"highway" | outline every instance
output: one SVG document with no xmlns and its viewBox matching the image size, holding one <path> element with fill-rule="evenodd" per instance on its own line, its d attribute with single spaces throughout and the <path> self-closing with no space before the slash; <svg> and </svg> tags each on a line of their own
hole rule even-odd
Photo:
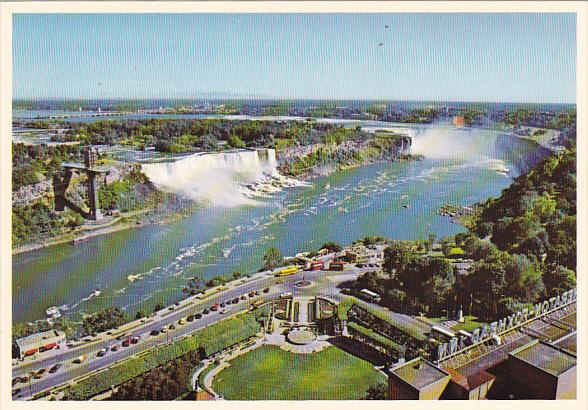
<svg viewBox="0 0 588 410">
<path fill-rule="evenodd" d="M 225 318 L 230 317 L 249 309 L 252 301 L 262 298 L 266 300 L 279 297 L 282 292 L 290 292 L 295 296 L 322 296 L 338 302 L 347 297 L 340 292 L 339 284 L 356 279 L 358 275 L 373 268 L 357 268 L 349 265 L 349 269 L 342 271 L 302 271 L 286 277 L 277 277 L 271 272 L 262 272 L 247 280 L 239 280 L 226 285 L 227 289 L 218 292 L 202 299 L 192 297 L 181 302 L 179 306 L 168 307 L 147 318 L 123 326 L 109 335 L 104 333 L 99 335 L 89 342 L 83 342 L 78 345 L 40 354 L 36 360 L 27 361 L 13 367 L 13 377 L 29 375 L 43 368 L 48 370 L 57 363 L 63 364 L 61 368 L 54 373 L 47 373 L 40 379 L 31 378 L 26 384 L 18 383 L 12 388 L 21 390 L 12 398 L 23 400 L 47 389 L 62 385 L 83 376 L 101 369 L 105 369 L 123 360 L 137 355 L 154 346 L 161 345 L 188 336 L 201 329 Z M 232 310 L 225 314 L 212 311 L 198 319 L 179 326 L 178 321 L 190 314 L 200 313 L 214 304 L 224 302 L 239 297 L 239 303 L 226 305 Z M 122 341 L 117 339 L 121 334 L 138 336 L 140 341 L 125 348 L 121 346 Z M 426 325 L 409 316 L 387 311 L 398 320 L 422 326 L 427 330 Z M 149 335 L 152 330 L 158 330 L 174 322 L 176 330 L 153 336 Z M 313 282 L 311 286 L 301 289 L 294 284 L 304 277 Z M 258 290 L 261 295 L 241 300 L 241 296 Z M 88 359 L 81 364 L 73 364 L 74 359 L 84 354 Z M 102 357 L 96 357 L 101 348 L 107 348 L 108 352 Z M 116 352 L 109 350 L 114 344 L 119 348 Z M 269 288 L 269 293 L 263 293 L 264 288 Z"/>
</svg>

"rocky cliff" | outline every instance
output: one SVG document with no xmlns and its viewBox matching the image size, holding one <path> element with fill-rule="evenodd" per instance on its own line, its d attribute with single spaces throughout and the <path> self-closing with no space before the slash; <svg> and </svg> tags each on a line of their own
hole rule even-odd
<svg viewBox="0 0 588 410">
<path fill-rule="evenodd" d="M 322 143 L 288 148 L 278 153 L 278 169 L 282 174 L 299 178 L 311 178 L 329 174 L 335 171 L 347 168 L 387 161 L 410 158 L 411 138 L 405 135 L 392 134 L 384 136 L 374 136 L 368 139 L 360 140 L 351 140 L 338 144 Z"/>
</svg>

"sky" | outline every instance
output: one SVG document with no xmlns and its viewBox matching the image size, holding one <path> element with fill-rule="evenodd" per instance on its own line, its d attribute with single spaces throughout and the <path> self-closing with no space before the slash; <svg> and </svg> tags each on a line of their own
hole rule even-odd
<svg viewBox="0 0 588 410">
<path fill-rule="evenodd" d="M 576 16 L 570 13 L 417 14 L 413 13 L 371 14 L 16 14 L 13 21 L 13 93 L 15 98 L 244 98 L 377 99 L 394 100 L 574 103 L 576 96 Z"/>
</svg>

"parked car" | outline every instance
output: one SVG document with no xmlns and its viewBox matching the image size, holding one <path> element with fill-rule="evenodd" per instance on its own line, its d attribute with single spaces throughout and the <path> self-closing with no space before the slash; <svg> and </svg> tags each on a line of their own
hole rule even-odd
<svg viewBox="0 0 588 410">
<path fill-rule="evenodd" d="M 118 346 L 117 345 L 113 345 L 110 350 L 114 352 L 116 352 L 118 350 Z"/>
<path fill-rule="evenodd" d="M 239 298 L 235 298 L 232 300 L 233 304 L 238 304 L 239 302 Z"/>
<path fill-rule="evenodd" d="M 15 377 L 12 381 L 12 386 L 13 388 L 16 384 L 21 382 L 21 378 L 19 377 Z"/>
<path fill-rule="evenodd" d="M 223 308 L 226 306 L 226 303 L 222 302 L 221 304 L 220 302 L 220 307 Z"/>
<path fill-rule="evenodd" d="M 173 324 L 170 324 L 168 328 L 170 330 L 175 330 L 176 328 L 177 327 Z"/>
<path fill-rule="evenodd" d="M 15 388 L 17 389 L 13 389 L 12 392 L 12 396 L 19 395 L 17 394 L 21 393 L 21 388 Z"/>
<path fill-rule="evenodd" d="M 35 373 L 34 377 L 35 379 L 39 379 L 42 378 L 47 370 L 48 369 L 42 368 Z"/>
<path fill-rule="evenodd" d="M 20 383 L 25 383 L 29 382 L 30 378 L 30 376 L 21 376 L 20 379 Z"/>
<path fill-rule="evenodd" d="M 263 293 L 268 293 L 270 289 L 269 288 L 268 286 L 267 288 L 263 289 Z"/>
<path fill-rule="evenodd" d="M 58 363 L 56 364 L 52 367 L 49 369 L 49 373 L 53 373 L 57 372 L 58 369 L 62 367 L 62 364 Z"/>
<path fill-rule="evenodd" d="M 122 347 L 129 347 L 130 345 L 130 340 L 128 339 L 122 342 Z"/>
<path fill-rule="evenodd" d="M 247 295 L 243 295 L 239 298 L 242 300 L 246 300 L 247 299 Z"/>
<path fill-rule="evenodd" d="M 127 336 L 127 333 L 124 333 L 118 336 L 117 337 L 116 339 L 119 340 L 121 340 Z"/>
<path fill-rule="evenodd" d="M 210 312 L 211 311 L 207 308 L 205 309 L 204 309 L 202 313 L 205 314 L 209 314 Z"/>
<path fill-rule="evenodd" d="M 210 310 L 213 311 L 218 311 L 219 309 L 219 305 L 217 304 L 215 304 L 211 306 Z"/>
<path fill-rule="evenodd" d="M 106 354 L 108 350 L 105 348 L 103 348 L 99 350 L 97 354 L 97 357 L 102 357 Z"/>
<path fill-rule="evenodd" d="M 225 314 L 230 312 L 231 310 L 230 308 L 226 308 L 222 310 L 221 309 L 220 314 Z"/>
<path fill-rule="evenodd" d="M 253 291 L 248 294 L 248 295 L 250 298 L 255 296 L 255 291 L 254 293 Z"/>
<path fill-rule="evenodd" d="M 136 336 L 132 338 L 131 341 L 132 344 L 137 344 L 139 340 L 139 337 Z"/>
<path fill-rule="evenodd" d="M 155 329 L 151 331 L 150 334 L 152 336 L 156 336 L 160 334 L 160 333 L 161 332 L 156 329 Z"/>
</svg>

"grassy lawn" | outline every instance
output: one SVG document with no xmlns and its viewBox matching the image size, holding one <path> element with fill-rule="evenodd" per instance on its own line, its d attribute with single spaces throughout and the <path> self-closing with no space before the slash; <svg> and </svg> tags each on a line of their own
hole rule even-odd
<svg viewBox="0 0 588 410">
<path fill-rule="evenodd" d="M 333 346 L 315 354 L 304 355 L 285 352 L 274 346 L 263 346 L 232 361 L 230 367 L 222 371 L 213 381 L 214 390 L 229 400 L 342 400 L 361 399 L 368 387 L 387 380 L 386 376 L 375 370 L 371 364 L 341 350 Z"/>
<path fill-rule="evenodd" d="M 464 330 L 468 332 L 470 332 L 477 328 L 481 327 L 486 323 L 482 322 L 479 322 L 477 317 L 471 316 L 464 316 L 465 322 L 457 325 L 452 328 L 453 331 Z"/>
<path fill-rule="evenodd" d="M 464 316 L 464 323 L 458 324 L 452 327 L 451 330 L 455 332 L 462 330 L 469 332 L 484 325 L 486 323 L 478 321 L 478 318 L 474 316 Z M 430 321 L 439 324 L 447 320 L 447 317 L 426 317 Z"/>
</svg>

